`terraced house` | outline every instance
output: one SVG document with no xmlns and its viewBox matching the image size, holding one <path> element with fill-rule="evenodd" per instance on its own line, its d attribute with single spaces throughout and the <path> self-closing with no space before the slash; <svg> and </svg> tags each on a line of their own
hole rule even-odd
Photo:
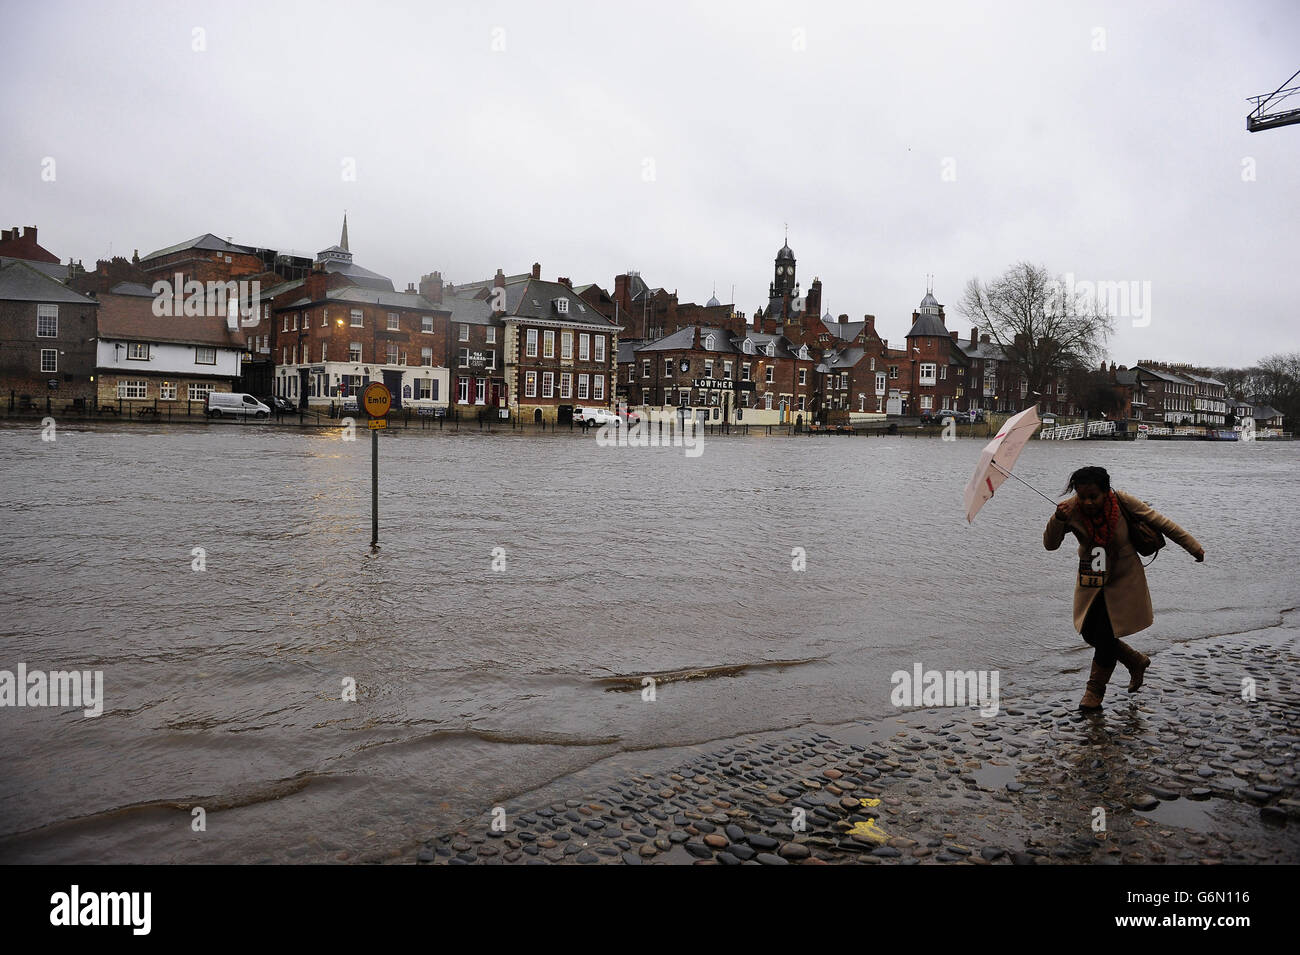
<svg viewBox="0 0 1300 955">
<path fill-rule="evenodd" d="M 698 416 L 712 422 L 763 424 L 810 422 L 816 361 L 807 345 L 796 345 L 781 335 L 749 329 L 742 335 L 725 328 L 694 325 L 683 328 L 659 340 L 632 350 L 621 370 L 631 405 L 667 406 L 690 409 Z"/>
<path fill-rule="evenodd" d="M 119 406 L 125 411 L 148 404 L 161 410 L 167 406 L 197 414 L 204 414 L 208 393 L 234 391 L 248 341 L 236 318 L 213 316 L 157 316 L 153 309 L 154 295 L 150 288 L 140 284 L 122 283 L 100 297 L 96 359 L 98 404 Z"/>
<path fill-rule="evenodd" d="M 577 405 L 609 406 L 613 402 L 620 327 L 601 315 L 592 305 L 576 294 L 568 277 L 546 282 L 541 279 L 541 264 L 534 264 L 530 275 L 506 277 L 499 269 L 490 290 L 482 289 L 494 317 L 504 328 L 502 350 L 506 407 L 527 422 L 568 424 Z"/>
<path fill-rule="evenodd" d="M 396 291 L 391 280 L 354 262 L 345 221 L 340 243 L 318 253 L 311 272 L 302 278 L 280 284 L 263 293 L 270 299 L 268 318 L 251 330 L 254 351 L 267 348 L 275 363 L 275 393 L 300 405 L 322 410 L 352 408 L 365 385 L 372 381 L 383 382 L 393 395 L 395 408 L 409 407 L 430 413 L 449 404 L 449 376 L 447 367 L 449 310 L 426 299 L 410 285 L 405 292 Z"/>
</svg>

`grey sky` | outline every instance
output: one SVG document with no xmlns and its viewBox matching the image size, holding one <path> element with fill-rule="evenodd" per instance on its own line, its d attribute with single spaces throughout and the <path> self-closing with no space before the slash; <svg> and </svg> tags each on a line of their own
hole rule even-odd
<svg viewBox="0 0 1300 955">
<path fill-rule="evenodd" d="M 284 4 L 5 4 L 0 42 L 8 87 L 0 105 L 0 225 L 39 225 L 41 243 L 65 260 L 150 251 L 208 231 L 235 241 L 311 253 L 336 242 L 345 207 L 356 261 L 405 285 L 434 268 L 456 282 L 529 268 L 607 287 L 627 267 L 693 301 L 732 298 L 749 316 L 765 297 L 785 221 L 804 290 L 819 275 L 833 313 L 876 314 L 881 334 L 899 344 L 930 272 L 953 327 L 970 332 L 953 307 L 969 277 L 991 278 L 1021 258 L 1085 280 L 1151 282 L 1150 325 L 1120 317 L 1110 353 L 1121 364 L 1147 358 L 1239 365 L 1300 344 L 1292 298 L 1300 207 L 1300 126 L 1246 133 L 1247 96 L 1271 92 L 1300 66 L 1296 3 L 603 4 L 595 3 Z M 41 180 L 43 158 L 55 158 L 56 181 Z M 355 159 L 356 181 L 343 180 L 345 158 Z M 1242 181 L 1245 159 L 1253 159 L 1255 181 Z"/>
</svg>

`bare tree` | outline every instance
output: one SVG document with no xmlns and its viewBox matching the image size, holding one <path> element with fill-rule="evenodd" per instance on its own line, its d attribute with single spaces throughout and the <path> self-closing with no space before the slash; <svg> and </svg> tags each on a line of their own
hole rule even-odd
<svg viewBox="0 0 1300 955">
<path fill-rule="evenodd" d="M 1272 354 L 1261 360 L 1250 371 L 1255 390 L 1254 399 L 1266 402 L 1282 413 L 1285 419 L 1294 420 L 1296 415 L 1300 413 L 1300 352 Z"/>
<path fill-rule="evenodd" d="M 1013 369 L 1028 381 L 1028 391 L 1044 393 L 1049 382 L 1063 380 L 1072 367 L 1094 369 L 1106 356 L 1105 341 L 1114 331 L 1113 319 L 1097 301 L 1082 292 L 1071 294 L 1062 280 L 1053 279 L 1045 267 L 1022 261 L 985 285 L 977 277 L 969 280 L 957 308 L 1001 347 Z"/>
</svg>

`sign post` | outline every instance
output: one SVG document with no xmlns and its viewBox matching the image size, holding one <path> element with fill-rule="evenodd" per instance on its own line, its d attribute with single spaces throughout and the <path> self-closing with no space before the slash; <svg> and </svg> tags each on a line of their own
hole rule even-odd
<svg viewBox="0 0 1300 955">
<path fill-rule="evenodd" d="M 372 455 L 372 534 L 371 547 L 373 553 L 378 548 L 378 431 L 387 428 L 386 416 L 391 408 L 392 396 L 388 388 L 380 382 L 372 382 L 363 389 L 360 405 L 368 417 L 368 427 L 372 435 L 371 443 Z"/>
</svg>

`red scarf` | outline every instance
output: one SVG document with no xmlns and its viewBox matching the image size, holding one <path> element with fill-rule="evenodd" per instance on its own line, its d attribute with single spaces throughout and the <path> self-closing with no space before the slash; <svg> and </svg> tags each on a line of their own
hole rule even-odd
<svg viewBox="0 0 1300 955">
<path fill-rule="evenodd" d="M 1092 545 L 1102 547 L 1109 552 L 1113 550 L 1115 534 L 1119 515 L 1119 506 L 1117 497 L 1113 489 L 1106 494 L 1101 513 L 1095 518 L 1091 518 L 1079 508 L 1079 513 L 1083 523 L 1090 529 Z"/>
</svg>

